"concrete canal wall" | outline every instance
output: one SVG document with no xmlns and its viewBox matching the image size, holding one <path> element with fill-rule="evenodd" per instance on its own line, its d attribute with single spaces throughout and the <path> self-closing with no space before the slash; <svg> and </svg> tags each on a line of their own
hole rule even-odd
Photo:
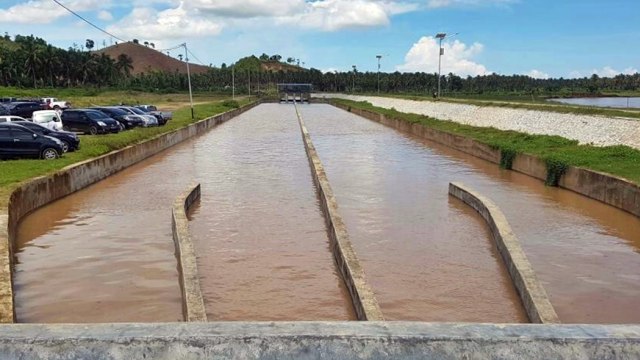
<svg viewBox="0 0 640 360">
<path fill-rule="evenodd" d="M 197 184 L 186 191 L 175 200 L 172 210 L 172 229 L 178 263 L 178 268 L 180 284 L 182 295 L 183 315 L 186 322 L 206 322 L 207 318 L 197 267 L 197 259 L 189 228 L 187 213 L 193 204 L 201 198 L 201 185 Z"/>
<path fill-rule="evenodd" d="M 432 359 L 444 360 L 473 359 L 479 360 L 500 359 L 570 359 L 633 360 L 640 358 L 640 326 L 634 325 L 531 325 L 448 324 L 405 322 L 302 322 L 258 323 L 229 322 L 215 323 L 64 325 L 0 325 L 0 358 L 28 360 L 33 359 L 65 360 L 96 359 L 153 359 L 161 360 L 188 359 Z"/>
<path fill-rule="evenodd" d="M 316 185 L 326 223 L 328 228 L 332 251 L 336 260 L 338 267 L 346 286 L 349 291 L 358 320 L 379 321 L 384 320 L 381 310 L 372 289 L 366 281 L 364 271 L 351 244 L 346 227 L 338 211 L 338 205 L 321 162 L 302 118 L 296 106 L 295 109 L 301 130 L 314 181 Z"/>
<path fill-rule="evenodd" d="M 7 211 L 8 215 L 5 226 L 1 228 L 7 230 L 0 233 L 0 267 L 0 323 L 15 323 L 15 315 L 13 303 L 13 290 L 11 268 L 10 263 L 13 258 L 13 243 L 18 224 L 25 215 L 49 203 L 82 189 L 111 175 L 190 138 L 203 133 L 212 128 L 256 106 L 257 102 L 252 104 L 211 117 L 174 131 L 128 147 L 65 168 L 51 175 L 36 178 L 26 183 L 14 191 L 11 195 Z"/>
<path fill-rule="evenodd" d="M 558 186 L 600 201 L 640 217 L 640 186 L 621 178 L 582 168 L 570 166 L 559 179 Z M 334 103 L 333 105 L 363 117 L 380 123 L 400 131 L 433 141 L 480 158 L 496 164 L 500 164 L 502 155 L 500 150 L 491 147 L 469 138 L 426 127 L 420 124 L 413 124 L 403 120 L 391 118 L 375 112 L 353 108 L 348 106 Z M 512 170 L 534 177 L 543 181 L 547 179 L 547 165 L 544 160 L 528 154 L 518 154 L 513 158 Z"/>
<path fill-rule="evenodd" d="M 512 230 L 506 218 L 499 208 L 490 200 L 459 183 L 450 183 L 449 188 L 449 194 L 461 200 L 479 213 L 487 223 L 494 240 L 521 300 L 530 321 L 534 323 L 551 324 L 561 323 L 551 303 L 545 290 L 539 281 L 521 246 L 520 242 Z"/>
</svg>

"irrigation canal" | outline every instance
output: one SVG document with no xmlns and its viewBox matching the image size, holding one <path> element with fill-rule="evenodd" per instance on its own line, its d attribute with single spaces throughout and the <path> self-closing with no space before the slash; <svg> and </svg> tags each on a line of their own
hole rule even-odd
<svg viewBox="0 0 640 360">
<path fill-rule="evenodd" d="M 14 273 L 18 322 L 67 323 L 181 321 L 181 304 L 169 211 L 175 197 L 194 181 L 202 183 L 203 198 L 192 215 L 191 227 L 209 320 L 354 320 L 350 302 L 330 252 L 326 229 L 292 105 L 263 104 L 203 135 L 166 151 L 92 186 L 31 213 L 20 225 Z M 354 246 L 387 320 L 452 321 L 509 323 L 527 321 L 516 294 L 483 220 L 465 205 L 447 195 L 449 181 L 460 181 L 491 198 L 506 214 L 563 323 L 638 323 L 640 319 L 636 304 L 640 296 L 640 220 L 634 216 L 565 190 L 546 187 L 539 181 L 436 144 L 417 139 L 325 104 L 301 105 L 301 111 L 331 183 Z"/>
</svg>

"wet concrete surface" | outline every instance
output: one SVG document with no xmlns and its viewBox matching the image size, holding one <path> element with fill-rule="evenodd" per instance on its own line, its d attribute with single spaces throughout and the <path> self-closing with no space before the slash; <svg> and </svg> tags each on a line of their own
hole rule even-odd
<svg viewBox="0 0 640 360">
<path fill-rule="evenodd" d="M 327 105 L 312 105 L 301 110 L 335 193 L 355 247 L 386 318 L 391 319 L 435 321 L 517 321 L 522 319 L 513 293 L 484 227 L 478 217 L 458 201 L 447 196 L 448 182 L 460 181 L 489 197 L 502 209 L 524 248 L 562 321 L 568 323 L 637 323 L 640 319 L 636 304 L 640 296 L 640 219 L 622 211 L 566 190 L 546 187 L 539 181 L 524 175 L 500 169 L 495 165 L 440 145 L 397 132 L 389 128 Z"/>
<path fill-rule="evenodd" d="M 225 289 L 226 302 L 237 308 L 243 303 L 235 293 L 226 291 L 235 285 L 247 292 L 247 298 L 260 298 L 260 293 L 270 286 L 267 303 L 256 302 L 233 315 L 235 319 L 256 320 L 271 318 L 294 320 L 353 319 L 350 302 L 335 269 L 318 203 L 292 108 L 283 108 L 287 116 L 281 118 L 279 104 L 261 106 L 236 119 L 198 138 L 186 142 L 81 191 L 40 209 L 24 219 L 19 228 L 15 272 L 17 321 L 50 323 L 139 322 L 181 321 L 182 310 L 171 229 L 170 210 L 175 197 L 194 181 L 202 182 L 204 198 L 216 196 L 216 186 L 239 190 L 228 197 L 227 217 L 238 214 L 235 231 L 245 229 L 251 239 L 244 243 L 254 252 L 231 278 L 207 272 L 209 264 L 218 265 L 224 261 L 231 267 L 237 258 L 214 257 L 204 251 L 199 259 L 205 292 L 210 293 L 221 289 L 206 289 L 208 279 L 224 280 L 227 285 Z M 242 199 L 246 199 L 245 208 L 256 204 L 255 212 L 248 214 L 234 208 Z M 221 212 L 208 215 L 206 223 L 226 216 Z M 219 302 L 209 303 L 215 321 Z M 254 173 L 236 176 L 244 168 L 252 168 Z M 209 246 L 209 239 L 200 239 L 201 249 Z M 225 240 L 243 239 L 240 233 Z M 218 160 L 230 156 L 235 158 L 229 162 Z M 253 127 L 262 123 L 262 134 Z M 234 131 L 240 125 L 242 132 Z"/>
</svg>

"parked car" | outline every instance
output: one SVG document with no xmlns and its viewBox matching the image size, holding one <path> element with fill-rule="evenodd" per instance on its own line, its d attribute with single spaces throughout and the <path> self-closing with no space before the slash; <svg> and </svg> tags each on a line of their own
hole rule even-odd
<svg viewBox="0 0 640 360">
<path fill-rule="evenodd" d="M 63 151 L 62 143 L 57 139 L 47 136 L 38 134 L 28 129 L 23 126 L 11 123 L 0 123 L 0 158 L 7 159 L 11 158 L 32 157 L 46 159 L 56 159 L 62 155 Z"/>
<path fill-rule="evenodd" d="M 52 130 L 58 131 L 63 130 L 63 126 L 61 117 L 59 112 L 55 110 L 42 110 L 33 112 L 32 117 L 32 121 L 35 123 L 40 124 Z"/>
<path fill-rule="evenodd" d="M 63 152 L 72 152 L 78 150 L 80 145 L 80 139 L 76 134 L 72 132 L 62 131 L 58 131 L 52 130 L 40 124 L 26 121 L 15 121 L 12 123 L 16 124 L 21 125 L 37 134 L 42 135 L 49 136 L 60 140 L 62 144 Z"/>
<path fill-rule="evenodd" d="M 145 112 L 153 115 L 157 117 L 159 122 L 159 125 L 165 125 L 168 121 L 172 119 L 173 115 L 173 113 L 171 112 L 159 111 L 156 106 L 152 105 L 139 105 L 135 107 Z"/>
<path fill-rule="evenodd" d="M 160 125 L 159 124 L 158 120 L 155 116 L 146 113 L 141 110 L 134 107 L 120 106 L 118 108 L 129 113 L 131 115 L 136 115 L 142 117 L 145 122 L 145 127 L 156 126 Z"/>
<path fill-rule="evenodd" d="M 118 122 L 102 112 L 92 109 L 68 109 L 63 112 L 62 117 L 63 129 L 66 131 L 80 132 L 87 133 L 92 135 L 108 133 L 118 133 L 121 128 Z"/>
<path fill-rule="evenodd" d="M 126 129 L 130 129 L 135 127 L 144 126 L 145 124 L 145 120 L 137 115 L 132 115 L 125 111 L 116 107 L 110 107 L 92 107 L 92 109 L 100 111 L 121 123 Z"/>
<path fill-rule="evenodd" d="M 33 113 L 33 112 L 37 111 L 42 110 L 41 104 L 37 102 L 28 102 L 15 102 L 7 103 L 6 105 L 11 115 L 15 115 L 20 116 L 26 118 L 31 118 Z"/>
<path fill-rule="evenodd" d="M 48 98 L 43 98 L 41 99 L 44 104 L 46 104 L 46 108 L 48 109 L 57 110 L 62 110 L 70 108 L 70 103 L 65 101 L 60 100 L 56 98 L 50 97 L 46 97 Z"/>
<path fill-rule="evenodd" d="M 17 121 L 28 121 L 24 118 L 19 116 L 9 115 L 2 115 L 4 116 L 0 116 L 0 123 L 14 122 Z"/>
</svg>

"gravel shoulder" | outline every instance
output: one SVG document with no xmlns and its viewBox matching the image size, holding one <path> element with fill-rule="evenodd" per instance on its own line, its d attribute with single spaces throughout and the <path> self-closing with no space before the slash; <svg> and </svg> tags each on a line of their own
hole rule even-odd
<svg viewBox="0 0 640 360">
<path fill-rule="evenodd" d="M 375 106 L 389 109 L 393 108 L 401 112 L 419 114 L 442 120 L 452 121 L 463 124 L 481 127 L 492 127 L 503 130 L 511 130 L 530 134 L 547 135 L 556 135 L 569 139 L 576 140 L 580 143 L 598 146 L 625 145 L 640 150 L 640 121 L 632 119 L 602 116 L 556 113 L 549 111 L 541 111 L 499 107 L 482 106 L 444 102 L 422 101 L 409 100 L 372 96 L 360 96 L 341 94 L 321 94 L 316 96 L 322 97 L 341 98 L 356 101 L 366 101 Z"/>
</svg>

